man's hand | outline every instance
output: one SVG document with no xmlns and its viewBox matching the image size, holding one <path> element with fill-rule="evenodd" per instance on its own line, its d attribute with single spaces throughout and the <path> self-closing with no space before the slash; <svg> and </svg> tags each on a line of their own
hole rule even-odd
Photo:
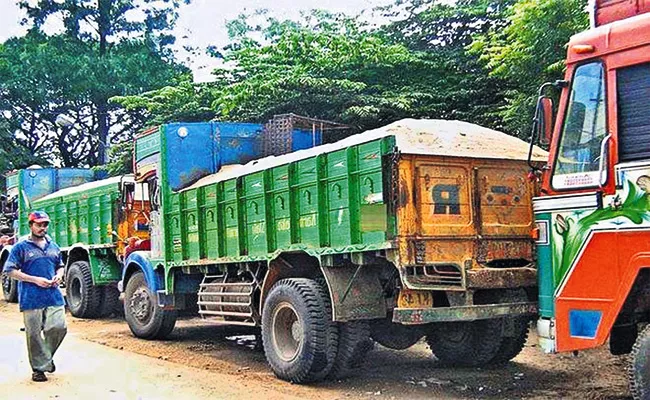
<svg viewBox="0 0 650 400">
<path fill-rule="evenodd" d="M 38 286 L 44 288 L 48 288 L 52 286 L 53 284 L 53 280 L 49 280 L 45 278 L 39 277 L 32 277 L 31 281 Z"/>
<path fill-rule="evenodd" d="M 52 286 L 57 286 L 62 282 L 63 278 L 63 268 L 60 268 L 57 272 L 52 280 Z M 62 272 L 59 272 L 60 271 Z"/>
</svg>

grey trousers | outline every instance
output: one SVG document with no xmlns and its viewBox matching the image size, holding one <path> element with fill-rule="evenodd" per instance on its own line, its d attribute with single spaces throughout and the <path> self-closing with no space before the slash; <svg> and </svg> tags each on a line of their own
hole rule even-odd
<svg viewBox="0 0 650 400">
<path fill-rule="evenodd" d="M 24 320 L 27 343 L 30 364 L 33 371 L 53 372 L 54 366 L 52 359 L 54 354 L 63 340 L 67 332 L 64 306 L 58 306 L 39 309 L 22 311 Z"/>
</svg>

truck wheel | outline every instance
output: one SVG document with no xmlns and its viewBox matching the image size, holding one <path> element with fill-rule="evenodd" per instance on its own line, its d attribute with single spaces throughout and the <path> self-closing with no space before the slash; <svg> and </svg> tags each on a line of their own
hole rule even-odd
<svg viewBox="0 0 650 400">
<path fill-rule="evenodd" d="M 427 336 L 427 342 L 434 355 L 443 363 L 447 365 L 473 367 L 486 365 L 496 356 L 501 344 L 502 321 L 498 320 L 480 320 L 469 322 L 437 323 L 432 325 L 431 330 Z"/>
<path fill-rule="evenodd" d="M 101 317 L 107 317 L 114 316 L 118 317 L 123 316 L 124 308 L 119 299 L 120 294 L 117 288 L 113 286 L 105 286 L 101 288 L 102 290 L 102 299 L 101 303 L 100 312 Z"/>
<path fill-rule="evenodd" d="M 262 336 L 266 358 L 276 376 L 281 379 L 296 383 L 314 382 L 325 378 L 330 371 L 336 357 L 338 332 L 336 325 L 331 321 L 331 306 L 329 297 L 322 285 L 310 279 L 296 278 L 281 280 L 274 285 L 264 303 L 262 314 Z"/>
<path fill-rule="evenodd" d="M 124 307 L 125 318 L 133 334 L 137 337 L 145 339 L 164 339 L 170 334 L 175 325 L 177 314 L 176 310 L 165 310 L 157 304 L 156 298 L 156 294 L 151 291 L 147 284 L 143 272 L 135 272 L 128 281 L 125 292 Z"/>
<path fill-rule="evenodd" d="M 332 369 L 329 374 L 329 378 L 338 379 L 345 378 L 351 374 L 355 368 L 361 367 L 365 361 L 366 355 L 374 347 L 374 343 L 370 338 L 370 326 L 368 321 L 351 321 L 339 325 L 338 350 Z"/>
<path fill-rule="evenodd" d="M 494 364 L 505 364 L 517 356 L 523 349 L 528 338 L 530 318 L 526 317 L 512 317 L 502 320 L 503 326 L 503 333 L 501 337 L 501 343 L 497 353 L 491 361 Z"/>
<path fill-rule="evenodd" d="M 650 399 L 650 324 L 638 336 L 630 357 L 630 363 L 628 369 L 628 374 L 630 389 L 633 399 L 638 400 L 645 400 Z"/>
<path fill-rule="evenodd" d="M 498 352 L 491 361 L 492 364 L 505 364 L 517 356 L 523 349 L 527 340 L 529 332 L 529 325 L 531 318 L 526 316 L 508 317 L 500 319 L 503 327 L 501 335 L 501 343 Z M 501 302 L 525 302 L 529 300 L 526 293 L 523 289 L 521 290 L 512 290 L 505 292 L 499 294 Z"/>
<path fill-rule="evenodd" d="M 372 339 L 381 345 L 388 348 L 396 350 L 404 350 L 413 346 L 424 336 L 424 331 L 418 326 L 410 326 L 394 323 L 388 318 L 373 320 L 370 326 Z"/>
<path fill-rule="evenodd" d="M 16 303 L 18 300 L 18 282 L 15 280 L 3 274 L 2 277 L 2 287 L 4 299 L 8 302 L 12 303 Z"/>
<path fill-rule="evenodd" d="M 89 263 L 85 261 L 77 261 L 71 264 L 67 272 L 66 283 L 66 298 L 69 309 L 72 315 L 79 318 L 95 318 L 99 316 L 100 312 L 102 289 L 93 285 L 91 271 Z"/>
</svg>

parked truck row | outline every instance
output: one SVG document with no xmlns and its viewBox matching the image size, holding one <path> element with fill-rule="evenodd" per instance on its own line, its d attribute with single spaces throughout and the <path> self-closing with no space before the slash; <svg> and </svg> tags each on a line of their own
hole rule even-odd
<svg viewBox="0 0 650 400">
<path fill-rule="evenodd" d="M 113 304 L 117 289 L 124 293 L 124 316 L 133 334 L 144 339 L 164 338 L 173 330 L 179 310 L 196 307 L 200 315 L 212 323 L 260 327 L 266 358 L 277 377 L 297 383 L 344 376 L 359 365 L 372 340 L 392 349 L 406 349 L 424 337 L 437 358 L 446 364 L 472 366 L 503 363 L 517 356 L 527 339 L 529 322 L 535 318 L 541 347 L 547 352 L 578 351 L 609 343 L 612 354 L 631 354 L 628 373 L 633 398 L 650 399 L 650 149 L 650 36 L 650 5 L 642 0 L 621 2 L 598 0 L 593 3 L 593 28 L 570 39 L 565 80 L 542 86 L 530 148 L 514 137 L 464 122 L 431 120 L 404 120 L 329 144 L 321 144 L 323 136 L 285 129 L 265 138 L 272 153 L 255 151 L 247 140 L 263 134 L 252 124 L 206 123 L 166 124 L 135 137 L 134 175 L 86 183 L 31 199 L 28 191 L 14 190 L 19 215 L 38 207 L 53 214 L 53 234 L 66 253 L 68 303 L 73 314 L 84 317 L 102 315 L 101 304 Z M 546 92 L 555 86 L 560 92 L 555 125 L 552 103 Z M 534 146 L 541 138 L 549 144 L 549 154 Z M 11 244 L 6 244 L 0 256 L 2 262 Z"/>
</svg>

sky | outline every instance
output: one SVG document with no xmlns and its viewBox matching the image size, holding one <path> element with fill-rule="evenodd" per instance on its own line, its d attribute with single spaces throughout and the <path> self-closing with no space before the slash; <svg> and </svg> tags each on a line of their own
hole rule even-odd
<svg viewBox="0 0 650 400">
<path fill-rule="evenodd" d="M 225 27 L 226 21 L 234 19 L 242 12 L 249 12 L 259 9 L 268 9 L 275 17 L 297 19 L 300 15 L 300 11 L 318 8 L 355 15 L 364 10 L 369 10 L 377 6 L 388 4 L 392 2 L 388 0 L 230 0 L 192 0 L 192 4 L 182 6 L 179 12 L 179 17 L 175 31 L 177 39 L 176 48 L 179 60 L 187 64 L 186 59 L 188 55 L 182 51 L 183 46 L 188 45 L 202 49 L 210 45 L 221 47 L 228 42 L 227 32 Z M 23 15 L 16 5 L 16 0 L 0 0 L 0 43 L 10 37 L 23 35 L 26 29 L 19 25 Z M 218 65 L 218 61 L 207 56 L 192 57 L 190 68 L 194 71 L 195 80 L 200 82 L 210 80 L 211 67 Z"/>
</svg>

